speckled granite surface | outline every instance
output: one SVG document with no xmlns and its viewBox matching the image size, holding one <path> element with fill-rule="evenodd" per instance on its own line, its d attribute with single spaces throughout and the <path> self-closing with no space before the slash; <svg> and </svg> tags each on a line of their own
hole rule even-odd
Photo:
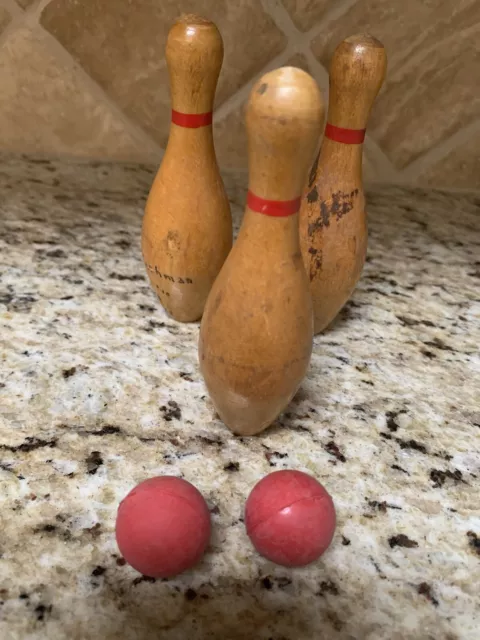
<svg viewBox="0 0 480 640">
<path fill-rule="evenodd" d="M 480 445 L 480 196 L 382 187 L 369 192 L 370 243 L 368 264 L 354 297 L 330 332 L 316 338 L 309 376 L 287 414 L 260 438 L 236 438 L 216 419 L 197 368 L 198 325 L 180 325 L 166 317 L 147 284 L 139 246 L 142 206 L 153 176 L 149 168 L 81 165 L 3 159 L 0 164 L 0 318 L 1 336 L 0 397 L 0 635 L 1 639 L 267 639 L 472 640 L 479 637 L 480 531 L 479 505 Z M 196 570 L 170 581 L 154 581 L 140 577 L 118 556 L 114 538 L 114 521 L 118 502 L 134 484 L 153 474 L 180 474 L 197 485 L 211 507 L 214 530 L 210 551 Z M 294 467 L 314 474 L 334 497 L 339 523 L 332 546 L 318 563 L 302 570 L 287 570 L 268 563 L 254 553 L 244 532 L 242 505 L 255 481 L 271 470 Z M 245 178 L 225 178 L 237 220 L 245 198 Z"/>
</svg>

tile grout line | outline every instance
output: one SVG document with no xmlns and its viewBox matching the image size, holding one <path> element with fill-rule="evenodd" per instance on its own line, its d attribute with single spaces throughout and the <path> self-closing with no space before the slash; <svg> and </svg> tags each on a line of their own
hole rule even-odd
<svg viewBox="0 0 480 640">
<path fill-rule="evenodd" d="M 7 0 L 7 4 L 4 0 L 0 3 L 9 13 L 11 17 L 10 21 L 3 30 L 0 34 L 0 46 L 1 48 L 4 44 L 16 30 L 25 24 L 25 14 L 23 10 L 18 6 L 11 11 L 6 5 L 11 3 Z"/>
<path fill-rule="evenodd" d="M 464 143 L 468 142 L 475 134 L 480 133 L 480 119 L 477 119 L 442 141 L 437 144 L 407 166 L 400 174 L 402 182 L 414 182 L 417 176 L 448 156 L 452 152 Z"/>
<path fill-rule="evenodd" d="M 286 63 L 291 56 L 300 51 L 300 44 L 297 37 L 292 38 L 291 30 L 284 25 L 279 23 L 274 15 L 275 11 L 276 0 L 261 0 L 261 4 L 263 9 L 272 19 L 281 32 L 287 37 L 287 45 L 283 51 L 272 59 L 258 72 L 215 110 L 215 122 L 221 122 L 237 108 L 243 104 L 248 98 L 251 88 L 262 75 Z"/>
<path fill-rule="evenodd" d="M 282 30 L 289 39 L 296 51 L 303 53 L 312 69 L 313 74 L 319 85 L 325 92 L 326 103 L 328 106 L 328 97 L 329 75 L 328 70 L 317 59 L 310 48 L 311 38 L 306 39 L 305 34 L 298 30 L 294 24 L 287 10 L 279 0 L 261 0 L 262 6 L 271 16 L 278 28 Z M 395 182 L 399 180 L 399 173 L 390 160 L 373 138 L 367 133 L 364 146 L 368 157 L 374 166 L 376 172 L 382 181 Z M 337 17 L 355 3 L 349 0 L 331 11 L 327 16 L 333 14 Z M 318 25 L 322 28 L 323 21 Z"/>
<path fill-rule="evenodd" d="M 138 125 L 127 116 L 113 100 L 111 100 L 102 88 L 83 68 L 53 35 L 48 32 L 38 21 L 33 27 L 41 32 L 46 38 L 47 43 L 53 54 L 61 60 L 70 68 L 79 74 L 85 85 L 99 101 L 107 105 L 111 112 L 115 114 L 123 123 L 126 129 L 132 136 L 135 141 L 140 145 L 145 145 L 146 149 L 145 159 L 159 158 L 164 153 L 164 149 L 159 145 Z"/>
<path fill-rule="evenodd" d="M 318 83 L 325 92 L 326 103 L 328 106 L 329 86 L 329 73 L 325 68 L 315 57 L 308 45 L 305 45 L 301 51 L 305 56 L 309 65 L 310 65 Z"/>
<path fill-rule="evenodd" d="M 40 16 L 43 11 L 48 5 L 52 0 L 36 0 L 26 9 L 26 13 L 30 16 L 32 20 L 39 22 Z"/>
<path fill-rule="evenodd" d="M 321 63 L 317 61 L 310 49 L 309 44 L 305 42 L 303 35 L 295 26 L 288 12 L 278 0 L 261 0 L 264 10 L 269 13 L 278 28 L 282 30 L 289 40 L 292 49 L 297 53 L 303 53 L 312 69 L 313 74 L 317 82 L 325 93 L 326 101 L 328 101 L 328 73 Z"/>
<path fill-rule="evenodd" d="M 343 16 L 352 7 L 356 4 L 358 0 L 338 0 L 331 9 L 327 11 L 317 24 L 302 35 L 309 44 L 325 27 L 325 25 Z"/>
<path fill-rule="evenodd" d="M 294 52 L 288 42 L 286 47 L 282 52 L 272 59 L 258 72 L 244 84 L 231 96 L 220 105 L 215 111 L 215 122 L 221 122 L 237 108 L 243 104 L 248 98 L 252 87 L 259 78 L 266 73 L 285 63 Z"/>
<path fill-rule="evenodd" d="M 23 12 L 13 17 L 12 18 L 5 28 L 0 34 L 0 48 L 4 45 L 13 33 L 22 27 L 25 23 L 25 16 Z"/>
<path fill-rule="evenodd" d="M 11 16 L 12 20 L 19 17 L 24 15 L 24 10 L 13 0 L 0 0 L 0 4 Z"/>
</svg>

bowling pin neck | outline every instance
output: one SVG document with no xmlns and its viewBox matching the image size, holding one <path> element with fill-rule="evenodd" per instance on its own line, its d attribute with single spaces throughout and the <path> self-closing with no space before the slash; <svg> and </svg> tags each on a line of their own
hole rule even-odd
<svg viewBox="0 0 480 640">
<path fill-rule="evenodd" d="M 311 162 L 324 117 L 324 107 L 318 86 L 310 75 L 300 69 L 293 67 L 282 67 L 266 74 L 255 84 L 251 91 L 246 111 L 246 123 L 248 139 L 249 163 L 249 188 L 253 197 L 263 199 L 270 202 L 290 202 L 296 200 L 301 194 L 308 167 Z"/>
<path fill-rule="evenodd" d="M 384 47 L 381 42 L 369 35 L 360 34 L 349 37 L 339 44 L 333 55 L 329 72 L 329 104 L 326 131 L 326 136 L 341 142 L 352 143 L 361 143 L 374 101 L 383 83 L 386 71 L 386 55 Z"/>
<path fill-rule="evenodd" d="M 195 15 L 183 15 L 172 27 L 167 38 L 166 53 L 166 60 L 169 73 L 172 110 L 172 120 L 177 119 L 181 126 L 186 126 L 189 114 L 197 117 L 190 119 L 189 124 L 193 127 L 208 125 L 213 108 L 216 88 L 223 59 L 223 43 L 221 35 L 215 24 L 205 19 Z"/>
<path fill-rule="evenodd" d="M 327 178 L 329 182 L 333 179 L 338 180 L 340 176 L 361 181 L 363 145 L 362 143 L 349 143 L 341 142 L 334 138 L 330 138 L 326 135 L 324 135 L 318 159 L 313 165 L 312 171 L 315 166 L 318 165 L 318 175 L 317 180 Z"/>
<path fill-rule="evenodd" d="M 166 154 L 171 155 L 175 158 L 175 162 L 191 163 L 192 170 L 204 169 L 207 163 L 217 166 L 212 127 L 211 125 L 199 126 L 194 128 L 187 126 L 178 124 L 172 119 L 167 145 Z M 202 166 L 197 166 L 200 161 Z"/>
<path fill-rule="evenodd" d="M 320 152 L 313 164 L 309 174 L 308 185 L 310 189 L 314 184 L 321 188 L 330 188 L 330 184 L 347 183 L 359 188 L 362 188 L 362 162 L 363 144 L 341 144 L 324 136 Z"/>
<path fill-rule="evenodd" d="M 291 215 L 279 217 L 263 214 L 251 209 L 247 204 L 239 235 L 240 245 L 246 242 L 244 246 L 256 256 L 272 254 L 272 260 L 284 260 L 292 256 L 300 256 L 299 231 L 299 216 L 298 211 Z"/>
</svg>

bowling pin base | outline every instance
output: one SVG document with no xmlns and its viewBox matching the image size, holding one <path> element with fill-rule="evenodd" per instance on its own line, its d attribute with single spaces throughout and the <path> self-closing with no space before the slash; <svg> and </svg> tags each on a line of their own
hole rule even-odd
<svg viewBox="0 0 480 640">
<path fill-rule="evenodd" d="M 289 373 L 283 377 L 278 369 L 269 371 L 253 366 L 249 367 L 241 366 L 241 375 L 234 375 L 237 367 L 225 361 L 221 362 L 214 356 L 209 358 L 205 354 L 200 341 L 199 350 L 200 370 L 204 378 L 208 393 L 221 420 L 236 436 L 253 436 L 265 431 L 287 407 L 297 392 L 308 370 L 311 353 L 284 366 L 284 371 Z M 241 386 L 238 382 L 239 377 L 247 383 Z M 231 381 L 232 373 L 237 379 L 236 383 Z M 251 369 L 250 375 L 246 375 L 245 369 Z M 292 387 L 292 380 L 298 380 L 297 384 Z M 240 391 L 240 386 L 248 387 Z M 262 385 L 265 389 L 262 394 Z"/>
<path fill-rule="evenodd" d="M 354 286 L 344 294 L 342 298 L 336 298 L 329 301 L 327 295 L 322 299 L 316 310 L 314 307 L 314 335 L 317 335 L 331 328 L 340 313 L 350 299 L 355 289 L 357 282 L 355 282 Z"/>
<path fill-rule="evenodd" d="M 345 305 L 348 301 L 349 297 L 338 309 L 338 311 L 327 316 L 320 315 L 315 318 L 314 331 L 315 336 L 328 331 L 334 327 L 335 321 Z"/>
<path fill-rule="evenodd" d="M 354 289 L 353 289 L 342 302 L 336 301 L 330 305 L 330 309 L 334 309 L 327 315 L 324 314 L 322 308 L 315 317 L 314 328 L 314 335 L 318 335 L 333 328 L 335 322 L 342 310 L 350 299 Z"/>
<path fill-rule="evenodd" d="M 156 292 L 158 299 L 168 315 L 170 317 L 178 322 L 187 323 L 199 322 L 201 320 L 207 297 L 213 283 L 212 279 L 199 277 L 193 278 L 177 276 L 172 276 L 169 274 L 163 274 L 153 268 L 150 264 L 146 264 L 147 272 L 152 289 Z"/>
<path fill-rule="evenodd" d="M 297 389 L 285 402 L 285 399 L 269 399 L 263 402 L 252 401 L 233 393 L 227 394 L 226 402 L 216 401 L 212 400 L 216 410 L 221 420 L 233 434 L 240 436 L 254 436 L 260 434 L 273 424 L 280 414 L 285 410 L 297 391 Z"/>
</svg>

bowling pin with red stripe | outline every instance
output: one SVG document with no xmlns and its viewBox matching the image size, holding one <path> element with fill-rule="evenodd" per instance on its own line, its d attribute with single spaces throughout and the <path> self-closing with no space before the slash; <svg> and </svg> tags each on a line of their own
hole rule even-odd
<svg viewBox="0 0 480 640">
<path fill-rule="evenodd" d="M 236 434 L 253 435 L 267 428 L 291 401 L 306 373 L 311 355 L 313 335 L 313 316 L 310 292 L 300 250 L 298 224 L 301 193 L 324 120 L 324 106 L 319 88 L 311 76 L 298 68 L 284 67 L 265 74 L 252 88 L 246 110 L 246 122 L 249 156 L 249 188 L 244 216 L 238 237 L 209 295 L 200 327 L 199 348 L 200 369 L 210 396 L 221 419 Z"/>
<path fill-rule="evenodd" d="M 230 207 L 217 164 L 212 131 L 212 112 L 216 87 L 223 59 L 223 41 L 215 24 L 195 15 L 181 16 L 168 33 L 165 58 L 169 69 L 172 109 L 168 144 L 160 167 L 152 185 L 146 205 L 142 231 L 142 252 L 150 282 L 168 314 L 178 321 L 193 322 L 200 319 L 210 289 L 232 246 L 232 223 Z"/>
<path fill-rule="evenodd" d="M 300 217 L 300 242 L 305 266 L 309 279 L 313 301 L 315 325 L 314 332 L 319 333 L 329 325 L 349 298 L 361 274 L 366 256 L 367 240 L 367 226 L 362 178 L 362 155 L 365 130 L 373 103 L 382 85 L 386 71 L 386 54 L 383 45 L 370 35 L 355 35 L 341 42 L 334 52 L 330 68 L 330 84 L 327 122 L 320 151 L 312 167 L 302 202 Z"/>
</svg>

